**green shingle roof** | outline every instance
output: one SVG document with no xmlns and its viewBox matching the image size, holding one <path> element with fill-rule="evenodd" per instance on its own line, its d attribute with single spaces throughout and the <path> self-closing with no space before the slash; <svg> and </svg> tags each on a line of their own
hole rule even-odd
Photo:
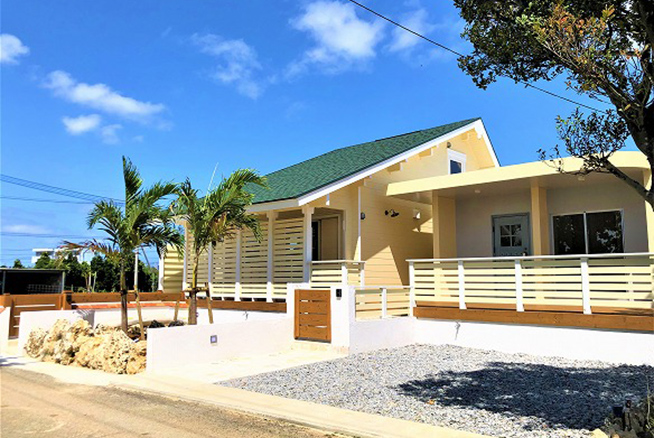
<svg viewBox="0 0 654 438">
<path fill-rule="evenodd" d="M 479 119 L 474 118 L 431 128 L 337 149 L 332 151 L 266 175 L 268 181 L 269 189 L 265 189 L 258 187 L 249 187 L 250 192 L 254 194 L 254 204 L 297 198 L 374 166 L 388 159 L 412 149 L 422 144 L 449 133 Z"/>
</svg>

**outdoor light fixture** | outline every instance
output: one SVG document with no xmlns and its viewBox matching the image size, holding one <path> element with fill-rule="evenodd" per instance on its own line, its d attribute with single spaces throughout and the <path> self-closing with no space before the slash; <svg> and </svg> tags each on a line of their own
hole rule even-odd
<svg viewBox="0 0 654 438">
<path fill-rule="evenodd" d="M 366 217 L 365 213 L 363 212 L 361 212 L 360 217 L 361 220 L 364 220 Z"/>
<path fill-rule="evenodd" d="M 395 211 L 394 209 L 390 209 L 385 211 L 385 215 L 389 216 L 392 218 L 396 217 L 400 215 L 400 213 Z"/>
</svg>

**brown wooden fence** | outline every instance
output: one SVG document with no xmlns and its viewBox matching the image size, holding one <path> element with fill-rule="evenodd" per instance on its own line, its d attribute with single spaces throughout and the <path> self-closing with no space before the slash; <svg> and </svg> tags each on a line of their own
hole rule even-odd
<svg viewBox="0 0 654 438">
<path fill-rule="evenodd" d="M 61 310 L 70 310 L 89 305 L 95 306 L 105 304 L 120 303 L 120 293 L 114 292 L 112 293 L 75 293 L 53 294 L 7 295 L 0 295 L 0 305 L 11 310 L 10 319 L 9 336 L 14 337 L 18 335 L 21 312 L 32 311 Z M 139 294 L 140 296 L 140 301 L 145 303 L 152 302 L 175 302 L 179 300 L 183 302 L 184 298 L 183 293 L 151 292 L 143 292 Z M 136 298 L 134 292 L 128 295 L 128 300 L 132 305 Z"/>
<path fill-rule="evenodd" d="M 99 292 L 93 293 L 36 294 L 22 295 L 0 295 L 0 305 L 11 311 L 9 336 L 14 337 L 18 335 L 20 319 L 20 314 L 25 311 L 70 310 L 88 308 L 118 308 L 121 300 L 119 292 Z M 240 301 L 226 301 L 213 299 L 212 304 L 213 309 L 286 312 L 286 302 Z M 156 305 L 155 303 L 172 306 L 178 305 L 181 309 L 187 307 L 188 301 L 183 292 L 140 292 L 139 297 L 142 304 L 146 306 Z M 136 294 L 128 293 L 129 307 L 135 307 Z M 198 299 L 198 308 L 207 308 L 207 299 Z"/>
</svg>

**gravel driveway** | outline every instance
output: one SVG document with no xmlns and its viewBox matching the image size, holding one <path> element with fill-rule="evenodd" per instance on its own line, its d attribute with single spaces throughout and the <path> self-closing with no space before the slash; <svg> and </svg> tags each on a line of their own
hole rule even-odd
<svg viewBox="0 0 654 438">
<path fill-rule="evenodd" d="M 627 399 L 644 397 L 647 391 L 647 379 L 654 389 L 654 367 L 615 365 L 594 361 L 582 361 L 514 354 L 450 346 L 415 345 L 402 348 L 381 350 L 220 383 L 224 385 L 290 398 L 316 402 L 343 408 L 443 426 L 499 437 L 589 437 L 589 431 L 599 427 L 613 406 L 619 406 Z"/>
</svg>

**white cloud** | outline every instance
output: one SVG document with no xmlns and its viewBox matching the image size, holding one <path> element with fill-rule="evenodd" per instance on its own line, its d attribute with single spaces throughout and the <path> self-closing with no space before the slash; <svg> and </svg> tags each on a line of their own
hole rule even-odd
<svg viewBox="0 0 654 438">
<path fill-rule="evenodd" d="M 422 8 L 419 8 L 409 13 L 405 14 L 400 22 L 408 28 L 413 30 L 419 34 L 426 35 L 436 27 L 428 22 L 428 14 L 426 10 Z M 420 38 L 399 27 L 394 27 L 392 34 L 392 41 L 389 46 L 389 50 L 393 52 L 408 51 L 422 41 Z"/>
<path fill-rule="evenodd" d="M 118 124 L 114 124 L 112 125 L 108 125 L 101 128 L 100 132 L 102 139 L 105 144 L 116 144 L 120 142 L 117 132 L 122 129 L 122 125 Z"/>
<path fill-rule="evenodd" d="M 241 39 L 227 40 L 215 34 L 194 34 L 190 40 L 204 53 L 213 56 L 218 62 L 212 74 L 213 78 L 224 84 L 235 86 L 238 92 L 250 98 L 255 99 L 259 97 L 263 91 L 264 83 L 256 78 L 256 73 L 262 68 L 255 50 Z"/>
<path fill-rule="evenodd" d="M 39 225 L 23 224 L 16 224 L 14 225 L 8 225 L 2 228 L 2 232 L 19 233 L 42 234 L 46 234 L 51 231 L 47 228 Z"/>
<path fill-rule="evenodd" d="M 18 64 L 18 57 L 29 55 L 29 48 L 22 43 L 20 39 L 13 35 L 9 34 L 0 34 L 0 63 L 7 64 Z"/>
<path fill-rule="evenodd" d="M 63 71 L 53 71 L 47 77 L 44 86 L 49 89 L 53 90 L 54 94 L 68 101 L 129 119 L 144 122 L 165 110 L 165 105 L 141 101 L 120 94 L 104 84 L 88 84 L 79 82 Z"/>
<path fill-rule="evenodd" d="M 303 72 L 311 65 L 315 65 L 328 73 L 337 73 L 375 57 L 376 53 L 375 48 L 384 35 L 384 24 L 380 21 L 369 22 L 359 18 L 353 5 L 335 1 L 317 1 L 306 5 L 303 14 L 291 21 L 292 26 L 301 31 L 308 32 L 315 41 L 316 45 L 304 53 L 301 59 L 291 64 L 287 72 L 290 77 Z"/>
<path fill-rule="evenodd" d="M 72 135 L 80 135 L 87 132 L 92 131 L 98 128 L 102 120 L 101 116 L 97 114 L 92 114 L 88 115 L 84 115 L 77 117 L 63 117 L 62 120 L 63 124 L 65 125 L 66 131 Z"/>
</svg>

